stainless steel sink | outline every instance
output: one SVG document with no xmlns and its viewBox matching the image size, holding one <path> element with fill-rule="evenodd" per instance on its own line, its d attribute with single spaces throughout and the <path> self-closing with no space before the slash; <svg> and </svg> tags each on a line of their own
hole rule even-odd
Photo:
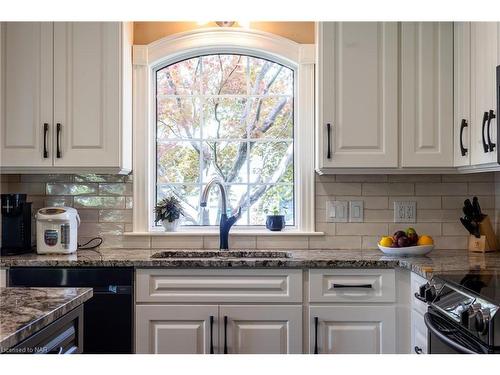
<svg viewBox="0 0 500 375">
<path fill-rule="evenodd" d="M 265 258 L 265 259 L 282 258 L 289 258 L 293 255 L 285 251 L 270 251 L 248 250 L 229 250 L 231 251 L 223 250 L 172 250 L 168 251 L 161 251 L 153 254 L 151 258 L 217 258 L 256 258 L 260 259 Z"/>
</svg>

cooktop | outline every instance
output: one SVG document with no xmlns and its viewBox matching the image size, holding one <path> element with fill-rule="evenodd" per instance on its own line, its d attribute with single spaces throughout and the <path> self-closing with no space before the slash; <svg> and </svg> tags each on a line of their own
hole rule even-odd
<svg viewBox="0 0 500 375">
<path fill-rule="evenodd" d="M 500 304 L 500 273 L 493 271 L 474 270 L 467 272 L 445 272 L 436 274 L 435 276 L 445 281 L 447 281 L 460 286 L 476 294 L 497 304 Z"/>
</svg>

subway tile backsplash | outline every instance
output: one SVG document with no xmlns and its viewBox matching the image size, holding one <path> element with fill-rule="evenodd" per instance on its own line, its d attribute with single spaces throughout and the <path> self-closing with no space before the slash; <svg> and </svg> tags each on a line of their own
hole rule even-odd
<svg viewBox="0 0 500 375">
<path fill-rule="evenodd" d="M 437 248 L 466 248 L 468 234 L 457 219 L 462 215 L 461 208 L 465 199 L 474 195 L 478 196 L 484 212 L 495 218 L 498 233 L 500 233 L 500 172 L 459 175 L 338 175 L 316 176 L 316 231 L 325 232 L 325 236 L 231 236 L 230 245 L 236 248 L 262 249 L 267 248 L 375 249 L 379 236 L 392 233 L 399 229 L 412 225 L 419 233 L 433 235 Z M 123 236 L 123 232 L 132 230 L 133 194 L 133 176 L 91 174 L 55 175 L 0 175 L 1 192 L 26 192 L 35 209 L 51 205 L 59 206 L 64 205 L 72 206 L 78 209 L 82 220 L 78 238 L 82 242 L 98 235 L 104 238 L 104 247 L 146 248 L 218 248 L 217 236 L 183 236 L 167 237 Z M 326 223 L 326 200 L 364 200 L 364 223 Z M 417 202 L 417 222 L 413 224 L 393 223 L 393 204 L 394 200 L 413 200 Z"/>
</svg>

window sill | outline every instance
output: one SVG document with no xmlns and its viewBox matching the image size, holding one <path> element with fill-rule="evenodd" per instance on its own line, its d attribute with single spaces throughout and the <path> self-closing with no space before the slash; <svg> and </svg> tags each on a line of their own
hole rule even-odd
<svg viewBox="0 0 500 375">
<path fill-rule="evenodd" d="M 323 236 L 325 232 L 319 232 L 301 231 L 292 229 L 274 232 L 262 229 L 251 229 L 247 230 L 243 229 L 233 229 L 229 235 L 232 236 Z M 161 230 L 145 232 L 124 232 L 123 236 L 150 236 L 154 237 L 169 236 L 219 236 L 219 230 L 214 230 L 206 229 L 202 230 L 198 229 L 181 229 L 174 232 L 166 232 Z"/>
</svg>

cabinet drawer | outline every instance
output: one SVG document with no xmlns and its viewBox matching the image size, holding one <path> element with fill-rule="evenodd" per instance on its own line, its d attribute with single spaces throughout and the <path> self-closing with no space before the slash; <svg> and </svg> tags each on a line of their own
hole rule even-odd
<svg viewBox="0 0 500 375">
<path fill-rule="evenodd" d="M 390 269 L 314 269 L 309 271 L 310 278 L 309 283 L 309 301 L 312 302 L 385 302 L 395 302 L 395 271 Z"/>
<path fill-rule="evenodd" d="M 136 302 L 143 302 L 273 302 L 302 302 L 302 270 L 262 270 L 258 269 L 232 270 L 209 269 L 205 270 L 139 269 L 136 273 Z"/>
</svg>

